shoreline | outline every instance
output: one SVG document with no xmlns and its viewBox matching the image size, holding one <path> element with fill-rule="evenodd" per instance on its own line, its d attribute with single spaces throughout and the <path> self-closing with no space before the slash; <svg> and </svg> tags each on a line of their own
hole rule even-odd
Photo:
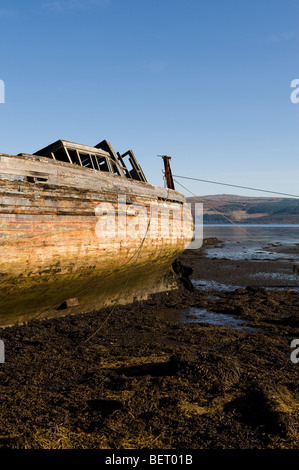
<svg viewBox="0 0 299 470">
<path fill-rule="evenodd" d="M 198 250 L 186 250 L 179 259 L 184 263 L 191 267 L 193 271 L 191 279 L 198 282 L 198 286 L 200 289 L 200 281 L 214 282 L 217 284 L 227 284 L 232 286 L 232 288 L 245 287 L 250 285 L 259 287 L 277 289 L 281 288 L 286 290 L 296 288 L 299 290 L 299 278 L 293 271 L 293 266 L 296 265 L 299 258 L 299 246 L 294 245 L 286 246 L 281 246 L 275 245 L 275 252 L 280 254 L 280 258 L 276 259 L 265 259 L 266 249 L 259 249 L 260 255 L 256 255 L 251 258 L 246 259 L 246 254 L 243 254 L 241 259 L 234 259 L 230 257 L 230 251 L 227 251 L 228 256 L 222 258 L 218 257 L 216 252 L 213 257 L 208 255 L 215 246 L 222 251 L 227 243 L 216 238 L 216 237 L 205 239 L 203 247 Z M 241 243 L 241 242 L 231 243 L 232 247 L 237 249 L 239 245 L 246 245 L 246 241 Z M 294 256 L 294 259 L 290 258 L 288 255 Z"/>
</svg>

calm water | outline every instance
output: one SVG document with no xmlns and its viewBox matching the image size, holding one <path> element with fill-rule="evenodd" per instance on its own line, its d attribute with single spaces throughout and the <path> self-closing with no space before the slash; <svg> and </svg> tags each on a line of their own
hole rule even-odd
<svg viewBox="0 0 299 470">
<path fill-rule="evenodd" d="M 216 326 L 223 326 L 228 328 L 239 329 L 248 331 L 253 331 L 253 329 L 247 326 L 245 321 L 239 319 L 232 315 L 225 314 L 212 312 L 202 308 L 196 308 L 192 307 L 187 309 L 180 310 L 172 308 L 167 308 L 157 309 L 155 313 L 158 317 L 164 320 L 172 322 L 187 323 L 201 323 L 208 324 Z"/>
<path fill-rule="evenodd" d="M 299 224 L 293 224 L 265 225 L 267 224 L 253 225 L 248 224 L 244 225 L 239 225 L 245 230 L 265 243 L 270 244 L 294 245 L 299 243 Z M 203 230 L 203 234 L 204 238 L 212 237 L 216 237 L 224 241 L 239 242 L 250 241 L 254 240 L 248 235 L 232 224 L 219 224 L 217 225 L 204 225 Z"/>
</svg>

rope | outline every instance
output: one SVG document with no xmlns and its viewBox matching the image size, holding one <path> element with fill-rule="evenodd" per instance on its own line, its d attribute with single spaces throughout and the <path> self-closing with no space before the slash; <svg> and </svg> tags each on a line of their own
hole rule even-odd
<svg viewBox="0 0 299 470">
<path fill-rule="evenodd" d="M 299 198 L 299 196 L 291 194 L 273 191 L 260 189 L 250 187 L 242 186 L 231 184 L 220 182 L 211 181 L 207 180 L 189 177 L 182 176 L 178 175 L 173 175 L 173 177 L 186 179 L 190 180 L 203 182 L 210 183 L 227 186 L 244 189 L 268 193 L 281 195 L 288 196 L 295 198 Z"/>
<path fill-rule="evenodd" d="M 150 218 L 147 227 L 146 232 L 140 245 L 134 256 L 137 254 L 137 256 L 133 265 L 132 266 L 127 279 L 117 297 L 115 303 L 103 322 L 101 324 L 94 333 L 87 338 L 84 342 L 84 343 L 88 341 L 98 333 L 107 322 L 118 305 L 120 299 L 127 286 L 132 274 L 134 269 L 135 269 L 141 250 L 147 235 L 148 231 L 150 225 L 151 217 Z"/>
<path fill-rule="evenodd" d="M 150 215 L 146 230 L 144 236 L 140 245 L 135 253 L 131 259 L 137 254 L 137 256 L 133 265 L 132 266 L 127 279 L 117 297 L 115 303 L 103 322 L 101 324 L 94 333 L 87 338 L 84 342 L 84 343 L 88 341 L 98 333 L 107 322 L 118 305 L 120 299 L 128 284 L 132 274 L 136 266 L 143 246 L 148 233 L 151 221 L 151 209 L 150 211 Z M 167 195 L 166 200 L 168 200 L 169 196 L 169 187 Z"/>
<path fill-rule="evenodd" d="M 274 249 L 250 233 L 245 229 L 234 222 L 228 217 L 221 212 L 219 211 L 213 206 L 209 204 L 203 199 L 196 195 L 190 190 L 176 180 L 174 178 L 174 181 L 191 194 L 196 198 L 205 204 L 214 211 L 221 216 L 227 220 L 232 224 L 244 232 L 264 246 L 268 249 L 269 249 L 273 252 L 274 252 L 280 256 L 280 253 L 278 252 Z M 295 264 L 293 264 L 293 272 L 298 274 L 299 276 L 299 267 Z"/>
</svg>

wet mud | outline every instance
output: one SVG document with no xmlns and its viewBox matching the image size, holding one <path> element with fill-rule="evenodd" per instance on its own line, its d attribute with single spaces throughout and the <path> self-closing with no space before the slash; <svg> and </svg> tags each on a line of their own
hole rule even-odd
<svg viewBox="0 0 299 470">
<path fill-rule="evenodd" d="M 157 295 L 144 302 L 90 313 L 45 320 L 36 320 L 0 330 L 0 338 L 5 344 L 5 363 L 0 365 L 0 448 L 27 449 L 93 448 L 102 449 L 223 449 L 277 448 L 290 449 L 299 447 L 299 365 L 291 361 L 291 342 L 299 336 L 299 295 L 297 291 L 266 288 L 262 285 L 245 285 L 252 263 L 231 262 L 228 270 L 229 261 L 206 259 L 202 250 L 193 253 L 190 249 L 179 259 L 183 264 L 176 266 L 180 286 L 177 291 Z M 223 272 L 233 272 L 239 287 L 230 291 L 196 287 L 186 279 L 205 279 L 214 272 L 219 282 L 232 281 Z M 213 312 L 238 320 L 238 324 L 216 324 L 198 321 L 197 311 Z"/>
</svg>

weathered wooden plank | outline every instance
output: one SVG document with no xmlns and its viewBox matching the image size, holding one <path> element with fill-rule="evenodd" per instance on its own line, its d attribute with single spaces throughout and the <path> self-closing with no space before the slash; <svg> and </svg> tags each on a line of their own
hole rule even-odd
<svg viewBox="0 0 299 470">
<path fill-rule="evenodd" d="M 179 202 L 185 202 L 186 198 L 180 193 L 176 191 L 148 184 L 143 182 L 120 177 L 112 174 L 61 162 L 45 159 L 38 161 L 33 161 L 28 157 L 22 157 L 7 156 L 1 157 L 0 172 L 0 178 L 6 174 L 10 174 L 24 176 L 30 176 L 31 171 L 39 172 L 41 174 L 49 174 L 48 183 L 60 186 L 70 186 L 78 188 L 99 191 L 100 187 L 105 191 L 110 190 L 121 194 L 121 192 L 139 195 L 142 197 L 147 196 L 152 197 L 156 199 L 158 197 Z"/>
</svg>

